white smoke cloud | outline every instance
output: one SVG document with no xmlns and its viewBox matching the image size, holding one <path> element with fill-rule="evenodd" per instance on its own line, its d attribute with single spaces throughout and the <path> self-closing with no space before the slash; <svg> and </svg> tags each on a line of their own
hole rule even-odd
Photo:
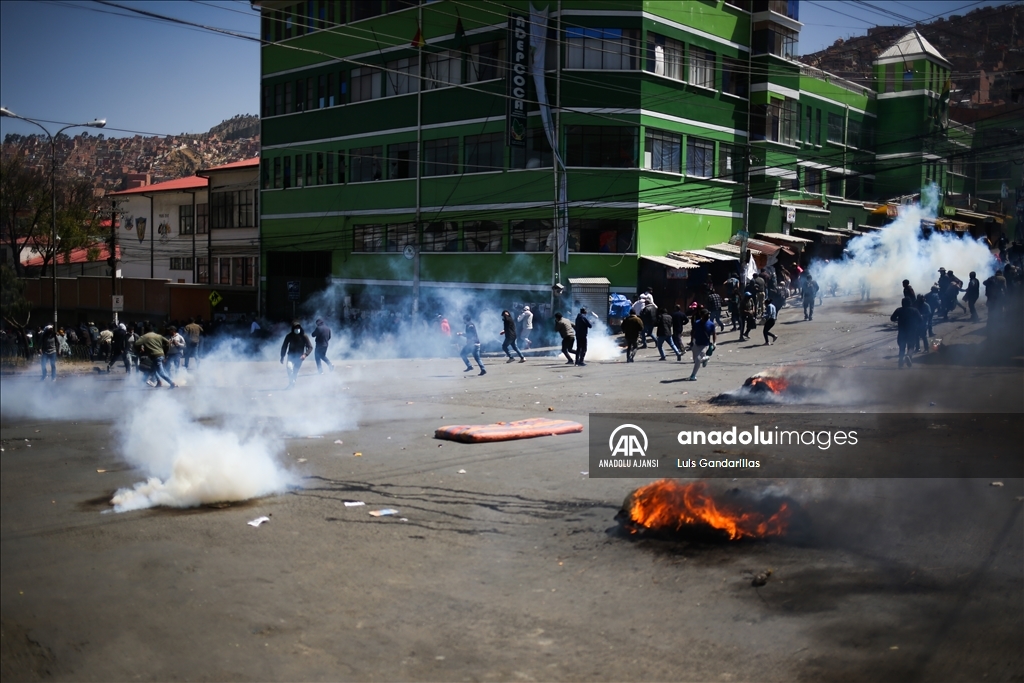
<svg viewBox="0 0 1024 683">
<path fill-rule="evenodd" d="M 936 231 L 922 238 L 921 223 L 922 218 L 934 218 L 937 205 L 933 189 L 922 194 L 925 205 L 900 206 L 900 216 L 882 230 L 853 238 L 847 247 L 848 257 L 842 261 L 814 262 L 809 269 L 824 290 L 834 282 L 839 288 L 855 293 L 867 285 L 873 297 L 902 299 L 902 280 L 908 279 L 918 294 L 926 293 L 938 278 L 938 268 L 943 267 L 953 270 L 966 285 L 968 272 L 975 271 L 982 281 L 994 273 L 997 264 L 988 247 L 968 235 L 961 238 L 949 233 Z"/>
</svg>

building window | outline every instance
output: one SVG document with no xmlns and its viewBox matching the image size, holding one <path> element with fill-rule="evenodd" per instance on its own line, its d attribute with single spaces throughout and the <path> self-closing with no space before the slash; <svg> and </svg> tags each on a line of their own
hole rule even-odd
<svg viewBox="0 0 1024 683">
<path fill-rule="evenodd" d="M 544 130 L 540 128 L 532 128 L 527 131 L 526 147 L 512 147 L 510 151 L 510 167 L 517 169 L 551 168 L 553 161 L 553 155 Z"/>
<path fill-rule="evenodd" d="M 796 119 L 796 101 L 772 98 L 771 103 L 767 105 L 758 105 L 752 108 L 752 140 L 765 140 L 787 144 L 794 144 L 794 131 Z"/>
<path fill-rule="evenodd" d="M 409 245 L 416 245 L 418 241 L 417 228 L 415 223 L 403 223 L 401 224 L 390 224 L 386 226 L 386 251 L 391 252 L 401 252 Z"/>
<path fill-rule="evenodd" d="M 645 167 L 652 170 L 675 173 L 681 173 L 681 135 L 647 128 L 645 138 Z"/>
<path fill-rule="evenodd" d="M 196 234 L 207 234 L 209 229 L 209 203 L 196 204 Z"/>
<path fill-rule="evenodd" d="M 843 116 L 838 114 L 828 113 L 828 118 L 827 141 L 831 143 L 844 144 L 844 133 Z"/>
<path fill-rule="evenodd" d="M 262 89 L 262 102 L 261 111 L 263 117 L 268 117 L 274 115 L 273 87 L 269 85 L 265 85 Z"/>
<path fill-rule="evenodd" d="M 381 70 L 368 67 L 361 67 L 351 70 L 351 102 L 358 102 L 381 98 Z"/>
<path fill-rule="evenodd" d="M 197 257 L 197 282 L 205 284 L 209 284 L 210 280 L 209 272 L 208 259 L 205 257 Z"/>
<path fill-rule="evenodd" d="M 743 182 L 745 170 L 744 160 L 742 150 L 729 145 L 719 144 L 719 155 L 718 178 L 738 182 Z"/>
<path fill-rule="evenodd" d="M 179 234 L 184 235 L 189 235 L 194 233 L 194 222 L 193 209 L 192 205 L 182 205 L 178 207 L 179 209 Z"/>
<path fill-rule="evenodd" d="M 821 195 L 821 176 L 822 172 L 820 170 L 811 168 L 805 168 L 804 173 L 806 193 L 817 195 Z"/>
<path fill-rule="evenodd" d="M 614 219 L 570 219 L 569 226 L 569 250 L 574 252 L 595 253 L 636 253 L 634 238 L 636 225 L 634 221 Z"/>
<path fill-rule="evenodd" d="M 802 128 L 802 139 L 809 144 L 814 144 L 813 134 L 813 109 L 808 105 L 806 108 L 806 112 L 805 122 Z"/>
<path fill-rule="evenodd" d="M 352 0 L 352 21 L 358 21 L 380 15 L 382 12 L 382 5 L 380 0 Z"/>
<path fill-rule="evenodd" d="M 467 82 L 472 83 L 496 79 L 502 77 L 504 69 L 505 55 L 505 40 L 499 40 L 470 46 L 467 64 Z"/>
<path fill-rule="evenodd" d="M 388 147 L 388 179 L 396 179 L 411 178 L 415 177 L 417 157 L 417 146 L 415 142 L 410 142 L 406 143 L 394 144 Z"/>
<path fill-rule="evenodd" d="M 585 167 L 603 167 L 634 168 L 638 166 L 637 137 L 637 128 L 628 126 L 567 126 L 567 165 Z"/>
<path fill-rule="evenodd" d="M 285 189 L 292 187 L 292 172 L 291 168 L 292 158 L 289 154 L 288 156 L 283 157 L 283 180 L 282 187 Z"/>
<path fill-rule="evenodd" d="M 648 35 L 647 46 L 646 71 L 679 81 L 683 81 L 683 43 L 649 31 Z"/>
<path fill-rule="evenodd" d="M 255 259 L 252 257 L 231 257 L 232 267 L 232 283 L 236 286 L 254 286 L 254 271 Z M 221 259 L 222 261 L 227 259 Z"/>
<path fill-rule="evenodd" d="M 296 110 L 293 103 L 293 93 L 294 85 L 291 81 L 284 83 L 284 109 L 283 113 L 289 114 Z"/>
<path fill-rule="evenodd" d="M 425 89 L 430 90 L 462 83 L 462 70 L 461 53 L 456 51 L 444 51 L 425 55 Z"/>
<path fill-rule="evenodd" d="M 525 219 L 527 220 L 513 220 L 510 225 L 509 252 L 551 252 L 555 239 L 551 220 Z"/>
<path fill-rule="evenodd" d="M 568 28 L 565 35 L 568 43 L 567 54 L 567 69 L 637 70 L 637 51 L 639 31 L 634 29 L 594 28 Z"/>
<path fill-rule="evenodd" d="M 888 93 L 891 92 L 895 92 L 895 63 L 891 63 L 884 66 L 884 92 Z"/>
<path fill-rule="evenodd" d="M 688 137 L 687 146 L 687 175 L 696 177 L 709 178 L 714 176 L 714 142 L 692 137 Z"/>
<path fill-rule="evenodd" d="M 814 125 L 813 136 L 814 144 L 820 146 L 821 143 L 822 113 L 821 109 L 816 109 L 816 116 Z"/>
<path fill-rule="evenodd" d="M 315 180 L 315 185 L 323 185 L 327 183 L 324 153 L 320 152 L 316 153 Z"/>
<path fill-rule="evenodd" d="M 436 140 L 429 140 L 424 142 L 423 158 L 424 162 L 423 176 L 437 176 L 459 174 L 459 139 L 455 137 Z"/>
<path fill-rule="evenodd" d="M 325 180 L 326 184 L 333 184 L 336 182 L 335 177 L 335 152 L 326 152 L 326 167 L 325 172 L 326 176 Z"/>
<path fill-rule="evenodd" d="M 172 257 L 170 260 L 169 270 L 186 271 L 191 271 L 193 268 L 193 259 L 190 257 Z"/>
<path fill-rule="evenodd" d="M 827 195 L 838 197 L 843 197 L 843 175 L 838 173 L 827 172 Z"/>
<path fill-rule="evenodd" d="M 211 222 L 211 228 L 237 228 L 254 227 L 256 214 L 255 199 L 257 193 L 251 189 L 225 192 L 210 192 Z"/>
<path fill-rule="evenodd" d="M 421 251 L 436 252 L 459 252 L 458 222 L 432 222 L 426 224 L 423 229 Z"/>
<path fill-rule="evenodd" d="M 691 45 L 689 53 L 689 83 L 698 86 L 713 89 L 715 88 L 715 66 L 716 56 L 714 52 Z"/>
<path fill-rule="evenodd" d="M 385 73 L 387 84 L 387 96 L 397 96 L 417 92 L 419 85 L 419 62 L 418 57 L 409 57 L 387 63 Z"/>
<path fill-rule="evenodd" d="M 482 135 L 470 136 L 465 137 L 465 160 L 464 173 L 477 173 L 504 170 L 504 161 L 505 137 L 503 133 L 491 133 Z"/>
<path fill-rule="evenodd" d="M 749 78 L 747 62 L 731 58 L 723 57 L 722 78 L 722 92 L 744 98 L 748 97 Z"/>
<path fill-rule="evenodd" d="M 215 267 L 214 271 L 215 275 L 215 284 L 227 285 L 231 285 L 231 260 L 228 258 L 221 258 L 217 259 L 214 259 Z"/>
<path fill-rule="evenodd" d="M 774 23 L 770 22 L 756 22 L 753 27 L 752 42 L 753 54 L 769 54 L 793 60 L 798 51 L 798 33 Z"/>
<path fill-rule="evenodd" d="M 383 252 L 385 244 L 385 225 L 356 225 L 353 229 L 354 240 L 353 247 L 353 252 Z"/>
<path fill-rule="evenodd" d="M 863 146 L 861 142 L 862 134 L 861 122 L 851 118 L 847 123 L 847 132 L 846 141 L 849 146 L 854 147 Z"/>
<path fill-rule="evenodd" d="M 463 232 L 465 251 L 470 252 L 502 252 L 502 226 L 495 221 L 469 221 L 463 223 Z"/>
<path fill-rule="evenodd" d="M 346 174 L 345 153 L 342 149 L 330 155 L 335 159 L 336 170 L 337 172 L 336 182 L 340 184 L 346 182 Z"/>
<path fill-rule="evenodd" d="M 350 182 L 364 182 L 382 180 L 381 158 L 383 151 L 382 145 L 349 150 L 349 154 L 351 165 Z"/>
</svg>

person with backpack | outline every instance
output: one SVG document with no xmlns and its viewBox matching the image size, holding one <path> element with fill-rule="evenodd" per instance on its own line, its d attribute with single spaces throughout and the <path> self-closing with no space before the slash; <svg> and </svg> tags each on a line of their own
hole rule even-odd
<svg viewBox="0 0 1024 683">
<path fill-rule="evenodd" d="M 818 282 L 814 281 L 810 273 L 805 273 L 802 289 L 802 300 L 804 312 L 804 320 L 809 321 L 813 319 L 815 299 L 819 290 Z"/>
</svg>

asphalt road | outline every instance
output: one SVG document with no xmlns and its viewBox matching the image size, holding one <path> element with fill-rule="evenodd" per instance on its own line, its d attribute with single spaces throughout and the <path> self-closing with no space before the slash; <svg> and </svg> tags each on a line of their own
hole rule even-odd
<svg viewBox="0 0 1024 683">
<path fill-rule="evenodd" d="M 3 377 L 0 470 L 0 556 L 3 680 L 532 680 L 853 681 L 1024 680 L 1024 509 L 1022 480 L 832 480 L 712 482 L 758 492 L 770 486 L 798 503 L 804 528 L 792 537 L 770 542 L 721 542 L 625 537 L 614 520 L 625 495 L 646 480 L 588 479 L 587 433 L 475 446 L 434 440 L 432 431 L 442 425 L 547 416 L 581 421 L 593 412 L 846 411 L 1024 413 L 1022 362 L 985 351 L 983 327 L 958 320 L 935 330 L 956 353 L 937 354 L 897 372 L 890 306 L 827 299 L 811 323 L 790 308 L 782 311 L 775 347 L 738 343 L 730 332 L 697 382 L 681 382 L 690 364 L 659 360 L 652 347 L 635 362 L 593 361 L 579 369 L 556 358 L 531 357 L 525 365 L 488 358 L 488 375 L 464 374 L 459 359 L 337 361 L 337 371 L 321 378 L 309 362 L 294 393 L 284 393 L 285 371 L 275 362 L 236 361 L 222 374 L 212 362 L 168 399 L 190 406 L 198 423 L 230 428 L 237 418 L 270 407 L 261 427 L 277 435 L 278 458 L 295 479 L 284 493 L 223 505 L 110 512 L 113 492 L 145 480 L 148 474 L 125 457 L 124 423 L 154 392 L 118 375 L 84 374 L 41 385 L 33 372 Z M 773 366 L 824 388 L 810 403 L 757 406 L 712 405 L 708 400 Z M 152 410 L 143 416 L 146 435 L 157 440 L 182 436 L 167 414 Z M 337 428 L 308 434 L 300 417 L 275 405 L 328 414 Z M 751 576 L 770 568 L 774 573 L 765 587 L 751 587 Z M 396 516 L 375 518 L 368 511 L 398 509 Z M 265 514 L 271 520 L 255 529 L 245 523 Z"/>
</svg>

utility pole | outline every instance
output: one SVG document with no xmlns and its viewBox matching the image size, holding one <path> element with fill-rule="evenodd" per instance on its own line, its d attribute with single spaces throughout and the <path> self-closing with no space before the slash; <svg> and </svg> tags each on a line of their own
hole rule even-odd
<svg viewBox="0 0 1024 683">
<path fill-rule="evenodd" d="M 107 261 L 111 269 L 111 297 L 117 296 L 117 265 L 118 261 L 116 247 L 117 249 L 117 232 L 118 212 L 117 201 L 112 199 L 111 204 L 110 220 L 111 222 L 111 231 L 109 241 L 109 256 Z M 113 310 L 114 322 L 118 323 L 118 310 Z"/>
</svg>

